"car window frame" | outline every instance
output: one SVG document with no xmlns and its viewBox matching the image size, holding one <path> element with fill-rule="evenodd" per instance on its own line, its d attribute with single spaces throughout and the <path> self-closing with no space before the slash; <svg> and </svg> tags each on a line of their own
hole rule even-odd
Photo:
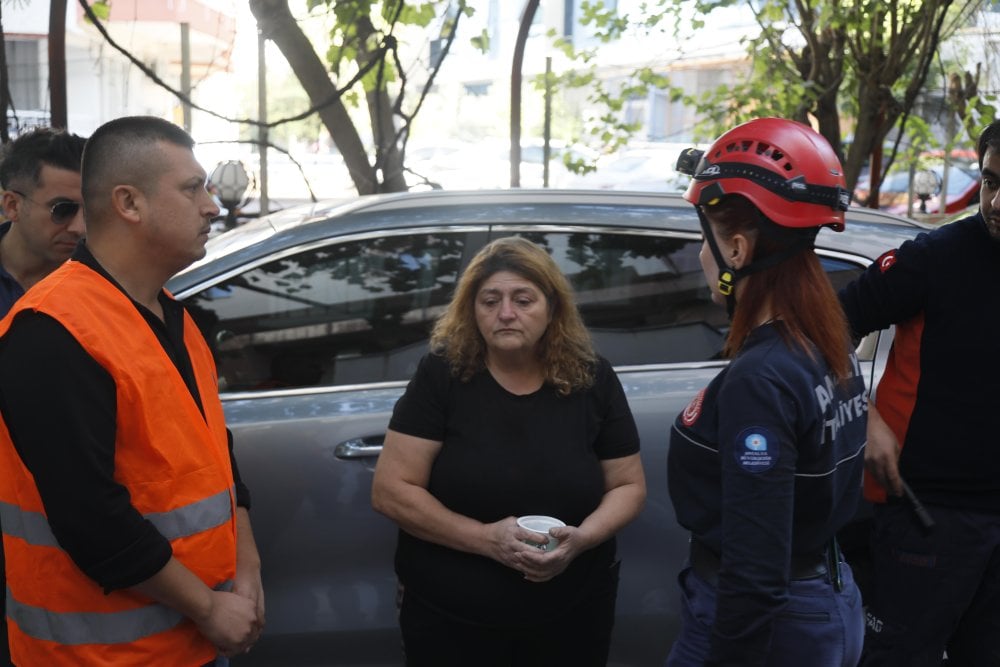
<svg viewBox="0 0 1000 667">
<path fill-rule="evenodd" d="M 255 270 L 267 264 L 329 246 L 395 236 L 411 236 L 423 234 L 438 234 L 465 235 L 467 239 L 460 262 L 458 276 L 464 270 L 472 257 L 487 241 L 489 224 L 432 225 L 417 227 L 402 227 L 378 230 L 368 230 L 326 237 L 281 248 L 241 265 L 230 268 L 176 292 L 173 296 L 180 302 L 191 296 L 208 290 L 238 276 Z M 361 389 L 369 389 L 405 386 L 409 380 L 390 380 L 363 383 L 334 385 L 328 384 L 300 387 L 288 387 L 242 390 L 219 390 L 222 401 L 272 397 L 323 394 L 333 391 L 357 391 Z"/>
<path fill-rule="evenodd" d="M 239 266 L 220 272 L 176 293 L 175 297 L 180 300 L 218 285 L 223 282 L 272 262 L 335 244 L 349 243 L 390 236 L 402 236 L 424 234 L 464 234 L 468 236 L 459 272 L 465 269 L 469 260 L 486 243 L 500 237 L 520 233 L 578 233 L 677 238 L 697 243 L 703 242 L 702 233 L 679 229 L 661 229 L 625 226 L 521 223 L 494 223 L 484 222 L 474 224 L 432 225 L 361 231 L 326 237 L 281 248 Z M 284 396 L 311 395 L 385 388 L 404 387 L 408 380 L 390 380 L 354 384 L 272 388 L 251 390 L 221 391 L 219 396 L 225 401 Z M 620 372 L 652 371 L 721 368 L 729 363 L 725 358 L 709 360 L 616 365 L 615 369 Z M 878 364 L 880 356 L 884 358 L 884 339 L 891 342 L 891 336 L 880 338 L 880 332 L 873 332 L 862 339 L 857 348 L 860 360 Z M 873 260 L 858 254 L 825 248 L 816 247 L 817 255 L 854 264 L 862 272 Z"/>
</svg>

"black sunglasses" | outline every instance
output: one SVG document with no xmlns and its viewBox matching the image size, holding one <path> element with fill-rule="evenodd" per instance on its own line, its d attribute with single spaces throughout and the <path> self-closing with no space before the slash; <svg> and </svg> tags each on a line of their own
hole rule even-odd
<svg viewBox="0 0 1000 667">
<path fill-rule="evenodd" d="M 53 205 L 49 209 L 52 222 L 59 225 L 64 225 L 69 223 L 75 218 L 82 205 L 78 202 L 67 200 L 57 202 Z M 17 190 L 11 189 L 10 191 L 35 204 L 44 207 L 45 205 L 29 197 L 25 194 Z"/>
</svg>

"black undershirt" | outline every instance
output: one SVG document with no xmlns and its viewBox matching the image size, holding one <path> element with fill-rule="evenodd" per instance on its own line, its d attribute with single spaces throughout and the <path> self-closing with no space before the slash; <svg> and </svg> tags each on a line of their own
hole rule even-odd
<svg viewBox="0 0 1000 667">
<path fill-rule="evenodd" d="M 19 314 L 5 337 L 0 342 L 0 408 L 19 455 L 34 476 L 55 538 L 82 571 L 108 591 L 130 587 L 150 578 L 166 565 L 173 552 L 168 541 L 132 506 L 128 490 L 114 479 L 116 416 L 116 387 L 110 374 L 94 360 L 62 325 L 48 315 L 27 311 Z M 198 406 L 202 406 L 189 356 L 183 341 L 183 306 L 163 293 L 158 298 L 164 314 L 164 322 L 139 303 L 132 301 L 148 323 L 188 387 Z M 249 507 L 249 492 L 241 480 L 233 453 L 232 435 L 227 431 L 238 506 Z M 121 288 L 82 244 L 73 257 Z"/>
</svg>

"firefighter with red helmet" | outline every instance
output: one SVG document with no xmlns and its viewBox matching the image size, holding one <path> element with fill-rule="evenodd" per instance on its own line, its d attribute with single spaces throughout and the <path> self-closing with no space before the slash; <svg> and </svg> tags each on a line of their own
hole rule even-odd
<svg viewBox="0 0 1000 667">
<path fill-rule="evenodd" d="M 692 532 L 689 561 L 679 578 L 683 601 L 682 628 L 667 661 L 668 667 L 738 665 L 742 667 L 815 665 L 855 667 L 864 638 L 862 603 L 849 566 L 842 560 L 834 535 L 852 519 L 859 501 L 867 414 L 865 386 L 838 299 L 812 247 L 821 227 L 842 231 L 849 198 L 838 158 L 826 140 L 804 124 L 767 117 L 747 122 L 723 134 L 704 153 L 691 148 L 680 157 L 677 167 L 694 177 L 684 197 L 697 208 L 705 238 L 700 260 L 714 300 L 728 309 L 731 323 L 723 352 L 732 361 L 690 403 L 673 424 L 668 461 L 669 489 L 679 523 Z"/>
</svg>

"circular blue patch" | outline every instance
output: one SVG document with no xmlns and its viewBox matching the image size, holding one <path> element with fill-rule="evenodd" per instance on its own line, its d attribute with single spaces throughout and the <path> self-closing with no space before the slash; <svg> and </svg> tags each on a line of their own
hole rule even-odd
<svg viewBox="0 0 1000 667">
<path fill-rule="evenodd" d="M 737 437 L 734 450 L 736 461 L 740 467 L 748 472 L 757 473 L 768 471 L 776 465 L 779 453 L 777 440 L 767 429 L 760 427 L 751 427 L 742 431 Z"/>
</svg>

